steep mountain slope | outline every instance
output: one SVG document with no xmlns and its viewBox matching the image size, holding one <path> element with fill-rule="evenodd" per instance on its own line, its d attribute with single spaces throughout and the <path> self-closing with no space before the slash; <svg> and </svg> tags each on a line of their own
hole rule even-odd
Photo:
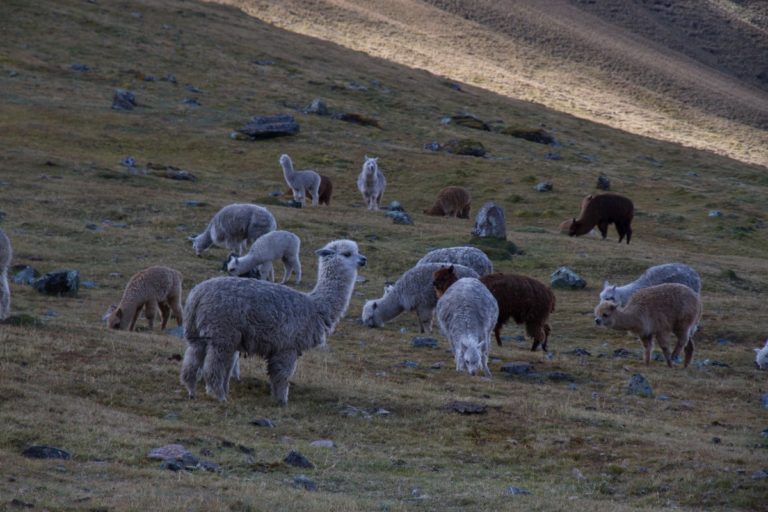
<svg viewBox="0 0 768 512">
<path fill-rule="evenodd" d="M 589 0 L 464 0 L 398 1 L 296 0 L 218 0 L 239 7 L 254 16 L 284 27 L 511 96 L 528 100 L 629 131 L 719 152 L 749 162 L 768 165 L 768 69 L 765 58 L 768 47 L 765 6 L 759 2 L 693 1 L 668 1 L 596 2 Z"/>
</svg>

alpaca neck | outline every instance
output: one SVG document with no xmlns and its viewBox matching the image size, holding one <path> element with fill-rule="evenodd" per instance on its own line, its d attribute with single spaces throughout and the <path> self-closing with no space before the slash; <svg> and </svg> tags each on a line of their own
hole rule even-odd
<svg viewBox="0 0 768 512">
<path fill-rule="evenodd" d="M 319 265 L 317 282 L 315 288 L 308 294 L 328 328 L 332 330 L 336 323 L 345 313 L 350 301 L 357 274 L 356 270 L 344 269 L 331 269 L 321 261 Z"/>
<path fill-rule="evenodd" d="M 258 256 L 252 252 L 250 252 L 245 255 L 238 258 L 237 261 L 236 268 L 238 275 L 241 275 L 248 272 L 254 268 L 266 262 L 263 258 L 256 257 Z"/>
<path fill-rule="evenodd" d="M 376 301 L 377 305 L 377 315 L 385 322 L 390 320 L 400 314 L 404 309 L 399 300 L 398 294 L 395 289 Z"/>
<path fill-rule="evenodd" d="M 292 163 L 290 160 L 286 160 L 288 161 L 281 162 L 281 165 L 283 170 L 284 176 L 286 180 L 290 180 L 295 173 L 295 172 L 293 168 Z"/>
<path fill-rule="evenodd" d="M 642 330 L 642 326 L 638 316 L 625 313 L 622 309 L 618 309 L 612 314 L 613 323 L 612 328 L 617 330 L 638 331 Z"/>
</svg>

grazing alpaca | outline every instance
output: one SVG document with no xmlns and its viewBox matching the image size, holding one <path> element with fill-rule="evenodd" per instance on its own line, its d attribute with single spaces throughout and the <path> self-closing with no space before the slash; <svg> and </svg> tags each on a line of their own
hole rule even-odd
<svg viewBox="0 0 768 512">
<path fill-rule="evenodd" d="M 495 338 L 498 345 L 502 346 L 500 335 L 501 328 L 511 317 L 518 325 L 525 324 L 526 333 L 534 339 L 531 350 L 535 351 L 540 344 L 544 352 L 548 352 L 548 338 L 551 333 L 551 329 L 548 323 L 549 315 L 555 310 L 556 298 L 551 289 L 537 280 L 529 277 L 515 274 L 492 273 L 480 277 L 480 281 L 488 288 L 498 305 L 498 315 L 494 329 Z M 450 287 L 458 278 L 451 268 L 445 268 L 435 273 L 434 280 L 434 285 L 439 294 Z"/>
<path fill-rule="evenodd" d="M 444 188 L 439 192 L 433 205 L 429 209 L 425 209 L 424 213 L 428 215 L 441 216 L 450 216 L 464 219 L 469 218 L 471 203 L 471 197 L 467 190 L 461 187 L 455 186 L 450 186 Z"/>
<path fill-rule="evenodd" d="M 594 312 L 596 324 L 619 330 L 635 332 L 640 338 L 645 350 L 645 364 L 649 364 L 654 338 L 661 349 L 668 366 L 672 367 L 672 360 L 678 356 L 683 347 L 685 351 L 684 367 L 689 366 L 694 350 L 694 343 L 692 337 L 695 331 L 701 315 L 702 307 L 699 295 L 688 287 L 677 283 L 666 283 L 638 290 L 630 299 L 625 307 L 621 307 L 612 301 L 602 301 L 596 307 Z M 677 343 L 671 355 L 669 348 L 669 336 L 671 332 L 677 337 Z"/>
<path fill-rule="evenodd" d="M 241 257 L 231 255 L 227 262 L 227 271 L 234 276 L 240 276 L 250 273 L 253 269 L 258 267 L 260 278 L 275 280 L 272 261 L 279 258 L 284 264 L 284 272 L 281 284 L 285 283 L 293 272 L 296 276 L 296 285 L 301 282 L 301 266 L 299 258 L 300 248 L 300 238 L 292 232 L 278 230 L 265 234 L 255 241 L 246 255 Z"/>
<path fill-rule="evenodd" d="M 575 219 L 568 219 L 559 224 L 559 229 L 561 233 L 568 234 L 573 223 Z M 587 205 L 591 200 L 595 196 L 589 195 L 582 199 L 579 216 L 580 217 L 582 216 L 585 210 Z"/>
<path fill-rule="evenodd" d="M 5 233 L 0 228 L 0 321 L 7 319 L 10 315 L 10 306 L 11 302 L 10 293 L 10 289 L 8 281 L 8 269 L 12 260 L 12 247 L 9 239 Z"/>
<path fill-rule="evenodd" d="M 184 333 L 187 346 L 179 378 L 193 399 L 198 378 L 204 378 L 207 392 L 221 401 L 225 401 L 228 393 L 229 378 L 237 352 L 256 354 L 266 359 L 272 397 L 282 405 L 288 402 L 289 380 L 294 373 L 298 358 L 304 351 L 324 344 L 347 309 L 354 287 L 358 267 L 365 265 L 367 259 L 358 252 L 358 245 L 350 240 L 336 240 L 316 252 L 319 258 L 317 284 L 311 292 L 303 293 L 283 285 L 258 280 L 233 277 L 212 278 L 195 286 L 189 294 L 185 309 Z"/>
<path fill-rule="evenodd" d="M 234 203 L 226 206 L 216 213 L 207 226 L 205 231 L 199 235 L 191 238 L 196 255 L 200 256 L 204 250 L 215 244 L 239 255 L 243 255 L 247 250 L 248 246 L 265 233 L 278 229 L 275 218 L 268 209 L 257 205 Z"/>
<path fill-rule="evenodd" d="M 569 236 L 584 235 L 597 226 L 604 240 L 607 236 L 607 231 L 609 224 L 614 223 L 619 235 L 619 244 L 626 235 L 626 244 L 630 243 L 632 232 L 631 224 L 634 213 L 634 207 L 632 201 L 628 198 L 617 194 L 605 193 L 594 196 L 587 202 L 586 207 L 581 213 L 578 219 L 573 218 L 569 231 Z"/>
<path fill-rule="evenodd" d="M 495 299 L 484 285 L 477 278 L 461 278 L 441 294 L 436 306 L 436 314 L 441 331 L 449 341 L 454 354 L 457 371 L 465 371 L 471 375 L 481 370 L 486 377 L 492 377 L 488 365 L 488 357 L 490 341 L 490 332 L 498 315 L 498 307 Z"/>
<path fill-rule="evenodd" d="M 378 210 L 380 205 L 381 200 L 386 187 L 386 179 L 384 175 L 380 170 L 377 163 L 378 158 L 371 158 L 365 155 L 365 160 L 361 172 L 358 177 L 357 186 L 363 197 L 369 210 Z"/>
<path fill-rule="evenodd" d="M 428 253 L 417 262 L 417 266 L 424 263 L 452 263 L 466 266 L 474 270 L 481 276 L 488 274 L 493 272 L 493 264 L 486 254 L 481 250 L 474 247 L 466 246 L 453 247 L 434 249 Z"/>
<path fill-rule="evenodd" d="M 283 174 L 286 182 L 293 192 L 294 200 L 304 205 L 305 200 L 305 196 L 308 192 L 311 196 L 312 206 L 318 206 L 320 196 L 319 191 L 321 184 L 321 178 L 319 174 L 313 170 L 307 170 L 295 171 L 291 159 L 286 153 L 280 156 L 279 162 L 283 170 Z"/>
<path fill-rule="evenodd" d="M 600 294 L 600 300 L 608 300 L 613 301 L 622 306 L 626 304 L 635 292 L 643 288 L 664 283 L 679 283 L 687 286 L 698 294 L 701 288 L 701 280 L 699 274 L 690 266 L 680 263 L 669 263 L 648 268 L 638 279 L 624 286 L 611 285 L 608 281 L 604 282 L 603 289 Z"/>
<path fill-rule="evenodd" d="M 182 274 L 174 269 L 162 266 L 153 266 L 138 272 L 131 277 L 126 286 L 120 302 L 117 306 L 111 305 L 108 311 L 107 323 L 108 327 L 121 330 L 126 329 L 133 331 L 140 312 L 143 307 L 150 331 L 153 327 L 154 320 L 158 307 L 161 314 L 161 329 L 165 329 L 168 320 L 171 314 L 176 318 L 178 325 L 182 326 L 182 308 L 181 304 L 182 290 Z"/>
</svg>

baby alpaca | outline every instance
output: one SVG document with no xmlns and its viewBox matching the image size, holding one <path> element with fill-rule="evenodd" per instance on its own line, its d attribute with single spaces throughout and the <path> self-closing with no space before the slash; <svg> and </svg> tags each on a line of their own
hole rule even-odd
<svg viewBox="0 0 768 512">
<path fill-rule="evenodd" d="M 194 398 L 196 385 L 200 378 L 204 379 L 207 392 L 221 401 L 226 400 L 236 352 L 256 354 L 266 359 L 272 397 L 282 405 L 288 402 L 289 380 L 294 374 L 298 358 L 304 351 L 324 344 L 347 309 L 353 291 L 358 267 L 365 266 L 366 258 L 358 252 L 358 245 L 352 240 L 336 240 L 316 252 L 319 258 L 317 284 L 311 292 L 303 293 L 288 287 L 270 282 L 232 277 L 213 278 L 196 285 L 189 294 L 185 308 L 184 334 L 187 346 L 179 378 L 188 391 L 190 398 Z"/>
<path fill-rule="evenodd" d="M 170 313 L 176 318 L 178 325 L 182 326 L 182 308 L 181 304 L 182 290 L 182 276 L 180 272 L 171 268 L 162 266 L 152 266 L 133 275 L 128 282 L 120 302 L 117 306 L 110 306 L 111 311 L 107 319 L 107 326 L 114 329 L 127 329 L 133 331 L 140 312 L 143 307 L 150 330 L 152 329 L 156 312 L 160 309 L 162 323 L 160 328 L 165 329 Z"/>
<path fill-rule="evenodd" d="M 442 295 L 436 304 L 436 314 L 441 331 L 449 341 L 455 358 L 457 371 L 465 371 L 471 375 L 481 370 L 486 377 L 492 377 L 488 365 L 488 356 L 490 341 L 490 333 L 498 315 L 498 307 L 495 299 L 484 284 L 475 278 L 462 278 L 453 283 Z"/>
<path fill-rule="evenodd" d="M 649 365 L 654 338 L 662 351 L 668 366 L 672 367 L 672 360 L 678 356 L 684 346 L 685 352 L 684 368 L 689 365 L 694 351 L 694 343 L 692 338 L 701 315 L 702 307 L 699 295 L 685 285 L 674 283 L 666 283 L 638 290 L 630 299 L 625 307 L 621 307 L 612 301 L 602 301 L 596 307 L 594 312 L 596 324 L 619 330 L 630 331 L 640 336 L 645 352 L 645 364 Z M 677 337 L 677 343 L 671 355 L 669 348 L 669 336 L 671 332 Z"/>
<path fill-rule="evenodd" d="M 471 197 L 467 190 L 461 187 L 455 186 L 450 186 L 442 189 L 438 194 L 432 207 L 424 210 L 424 214 L 438 216 L 448 216 L 466 219 L 469 218 L 471 203 Z"/>
<path fill-rule="evenodd" d="M 4 232 L 0 228 L 0 321 L 7 319 L 10 315 L 10 289 L 8 281 L 8 269 L 12 260 L 12 247 L 9 239 Z"/>
<path fill-rule="evenodd" d="M 386 179 L 383 173 L 379 169 L 377 164 L 378 158 L 371 158 L 366 155 L 365 160 L 361 172 L 358 177 L 357 186 L 363 197 L 369 210 L 378 210 L 384 192 L 386 187 Z"/>
<path fill-rule="evenodd" d="M 321 178 L 319 174 L 313 170 L 305 170 L 295 171 L 291 159 L 287 154 L 282 154 L 279 160 L 281 166 L 283 170 L 283 174 L 286 182 L 293 192 L 294 200 L 304 205 L 306 193 L 311 194 L 312 202 L 312 206 L 318 206 L 320 197 L 319 191 L 321 184 Z"/>
<path fill-rule="evenodd" d="M 300 246 L 300 238 L 292 232 L 278 230 L 270 232 L 262 236 L 255 241 L 246 255 L 241 257 L 231 256 L 227 264 L 227 269 L 230 275 L 239 276 L 248 273 L 257 266 L 260 276 L 264 279 L 268 278 L 274 281 L 274 272 L 272 261 L 280 258 L 285 268 L 281 284 L 286 282 L 293 272 L 296 276 L 296 285 L 301 282 L 301 266 L 299 258 Z"/>
<path fill-rule="evenodd" d="M 755 365 L 760 369 L 768 369 L 768 339 L 767 339 L 763 348 L 755 348 L 754 351 L 756 352 Z"/>
</svg>

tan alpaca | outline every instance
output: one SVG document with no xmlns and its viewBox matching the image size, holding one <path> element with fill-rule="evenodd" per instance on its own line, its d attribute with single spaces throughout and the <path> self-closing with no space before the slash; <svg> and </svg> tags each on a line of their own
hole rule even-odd
<svg viewBox="0 0 768 512">
<path fill-rule="evenodd" d="M 181 302 L 182 292 L 182 277 L 181 273 L 171 268 L 162 266 L 153 266 L 138 272 L 132 276 L 127 284 L 120 302 L 117 306 L 112 305 L 108 311 L 107 326 L 116 329 L 133 331 L 139 314 L 143 306 L 150 330 L 153 328 L 154 319 L 159 307 L 162 323 L 160 327 L 164 330 L 171 312 L 176 319 L 179 326 L 183 323 Z"/>
<path fill-rule="evenodd" d="M 440 190 L 432 207 L 424 210 L 425 215 L 448 216 L 460 218 L 469 218 L 471 203 L 471 198 L 466 189 L 456 186 L 450 186 Z"/>
</svg>

